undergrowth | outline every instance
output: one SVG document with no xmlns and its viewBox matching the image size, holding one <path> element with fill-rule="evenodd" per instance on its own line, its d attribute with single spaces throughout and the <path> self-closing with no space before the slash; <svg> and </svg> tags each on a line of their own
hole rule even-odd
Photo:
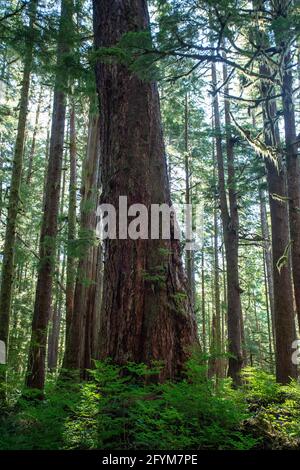
<svg viewBox="0 0 300 470">
<path fill-rule="evenodd" d="M 228 379 L 219 380 L 217 384 L 207 377 L 207 370 L 195 358 L 187 364 L 185 379 L 175 383 L 168 382 L 164 384 L 151 383 L 151 376 L 157 374 L 157 367 L 150 369 L 143 365 L 129 364 L 122 369 L 108 362 L 96 362 L 90 381 L 80 384 L 70 380 L 47 385 L 45 400 L 40 401 L 23 397 L 12 407 L 0 415 L 0 449 L 147 449 L 151 450 L 224 449 L 244 450 L 258 448 L 298 448 L 300 436 L 300 387 L 295 382 L 285 387 L 277 385 L 272 376 L 264 372 L 248 368 L 243 371 L 243 388 L 234 391 Z"/>
</svg>

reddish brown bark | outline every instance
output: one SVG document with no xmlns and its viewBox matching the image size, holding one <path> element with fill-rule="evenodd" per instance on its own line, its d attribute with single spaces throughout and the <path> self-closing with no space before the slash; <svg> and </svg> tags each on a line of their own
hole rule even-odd
<svg viewBox="0 0 300 470">
<path fill-rule="evenodd" d="M 235 190 L 234 160 L 233 145 L 230 131 L 229 104 L 225 101 L 226 132 L 226 136 L 228 167 L 228 178 L 229 208 L 227 202 L 224 163 L 223 155 L 221 129 L 218 97 L 215 96 L 213 102 L 214 118 L 216 137 L 216 151 L 218 174 L 218 184 L 225 249 L 227 272 L 227 314 L 228 336 L 228 349 L 230 354 L 229 361 L 228 375 L 232 378 L 234 385 L 239 385 L 240 381 L 240 372 L 243 364 L 242 343 L 242 318 L 240 294 L 238 262 L 238 214 Z M 214 63 L 212 63 L 212 83 L 215 91 L 217 86 L 216 68 Z"/>
<path fill-rule="evenodd" d="M 282 264 L 280 261 L 288 252 L 289 245 L 290 241 L 289 236 L 289 221 L 286 186 L 286 178 L 281 156 L 280 150 L 278 150 L 276 166 L 270 159 L 266 159 L 267 178 L 269 194 L 272 232 L 272 246 L 273 268 L 274 292 L 274 309 L 275 331 L 276 339 L 275 343 L 276 353 L 276 375 L 277 381 L 284 384 L 297 376 L 296 366 L 292 363 L 291 354 L 292 343 L 296 338 L 293 297 L 293 286 L 290 266 L 287 257 Z M 277 109 L 276 108 L 276 101 L 267 99 L 263 107 L 264 117 L 265 142 L 268 146 L 280 149 L 280 138 L 278 126 L 276 122 Z M 261 88 L 264 99 L 273 93 L 272 89 L 267 81 L 262 81 Z M 261 72 L 267 75 L 269 71 L 265 65 L 260 65 Z"/>
<path fill-rule="evenodd" d="M 57 71 L 54 95 L 51 133 L 45 196 L 40 242 L 40 262 L 38 273 L 32 328 L 26 383 L 27 387 L 43 390 L 45 379 L 45 366 L 47 335 L 47 329 L 50 316 L 52 289 L 52 278 L 54 270 L 54 264 L 56 249 L 56 241 L 62 164 L 66 106 L 63 88 L 66 72 L 62 64 L 63 57 L 69 50 L 70 45 L 67 39 L 72 22 L 72 0 L 62 0 L 60 26 L 57 56 Z"/>
<path fill-rule="evenodd" d="M 298 146 L 296 133 L 295 110 L 293 99 L 293 80 L 291 67 L 291 54 L 289 50 L 285 59 L 285 69 L 283 77 L 282 91 L 283 99 L 283 109 L 285 132 L 286 154 L 287 176 L 287 180 L 289 203 L 289 214 L 292 261 L 292 268 L 294 287 L 294 292 L 299 326 L 300 328 L 300 165 L 298 151 Z"/>
<path fill-rule="evenodd" d="M 75 115 L 75 107 L 73 102 L 70 109 L 70 147 L 69 151 L 70 163 L 69 201 L 68 210 L 68 238 L 67 257 L 66 280 L 66 336 L 68 336 L 74 307 L 74 294 L 76 274 L 76 260 L 73 243 L 76 237 L 76 201 L 77 179 L 77 156 Z"/>
<path fill-rule="evenodd" d="M 76 278 L 76 283 L 74 297 L 74 307 L 69 330 L 66 337 L 66 347 L 64 359 L 64 368 L 83 371 L 91 366 L 91 359 L 98 357 L 97 339 L 99 338 L 99 326 L 97 327 L 97 319 L 100 307 L 101 295 L 99 297 L 99 287 L 101 291 L 99 274 L 102 270 L 102 258 L 99 253 L 100 248 L 96 246 L 95 232 L 96 224 L 96 210 L 99 193 L 99 162 L 100 158 L 99 147 L 99 114 L 90 114 L 86 160 L 83 166 L 81 198 L 81 217 L 79 235 L 82 245 L 82 253 L 80 254 Z"/>
<path fill-rule="evenodd" d="M 286 151 L 287 185 L 287 190 L 289 201 L 289 215 L 291 246 L 291 255 L 294 290 L 294 294 L 298 319 L 298 325 L 300 328 L 300 166 L 298 150 L 299 150 L 299 144 L 296 130 L 295 109 L 293 93 L 293 54 L 290 40 L 290 36 L 293 36 L 292 27 L 292 22 L 287 31 L 283 34 L 278 31 L 274 31 L 276 43 L 282 51 L 283 57 L 283 69 L 281 89 L 282 95 L 282 106 L 283 110 Z M 272 3 L 274 17 L 286 21 L 293 8 L 295 8 L 294 3 L 287 0 Z"/>
<path fill-rule="evenodd" d="M 185 96 L 185 117 L 184 121 L 185 145 L 185 156 L 184 160 L 185 168 L 185 203 L 189 206 L 192 202 L 191 187 L 191 171 L 190 166 L 189 143 L 189 105 L 188 94 L 186 91 Z M 187 275 L 189 292 L 192 303 L 193 309 L 195 302 L 195 269 L 194 250 L 186 250 L 185 265 Z M 186 238 L 186 243 L 189 244 L 194 241 Z M 192 218 L 192 213 L 188 216 Z"/>
<path fill-rule="evenodd" d="M 275 327 L 274 320 L 275 316 L 274 311 L 274 293 L 273 272 L 272 265 L 273 267 L 272 254 L 271 239 L 267 216 L 266 204 L 264 191 L 260 185 L 259 190 L 260 205 L 261 227 L 262 234 L 264 241 L 264 268 L 266 280 L 266 293 L 271 317 L 272 341 L 270 341 L 270 346 L 272 349 L 272 342 L 274 342 L 275 334 Z"/>
<path fill-rule="evenodd" d="M 162 360 L 164 364 L 159 379 L 172 378 L 180 373 L 191 346 L 197 343 L 195 318 L 189 300 L 186 296 L 187 288 L 177 240 L 128 240 L 106 240 L 103 295 L 100 330 L 100 357 L 110 357 L 117 363 L 122 364 L 129 361 L 149 363 L 153 360 Z M 103 202 L 112 204 L 118 208 L 120 194 L 128 196 L 128 204 L 141 203 L 150 208 L 151 204 L 170 203 L 170 198 L 161 122 L 157 84 L 143 81 L 123 65 L 97 63 L 96 78 L 100 104 L 101 122 L 100 140 L 102 161 Z M 96 47 L 115 45 L 125 32 L 150 29 L 146 0 L 94 0 L 94 27 Z"/>
</svg>

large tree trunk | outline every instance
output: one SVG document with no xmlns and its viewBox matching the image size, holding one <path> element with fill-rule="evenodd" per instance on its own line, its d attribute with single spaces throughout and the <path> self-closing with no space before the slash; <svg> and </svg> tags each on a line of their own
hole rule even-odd
<svg viewBox="0 0 300 470">
<path fill-rule="evenodd" d="M 300 167 L 296 132 L 295 113 L 293 98 L 293 82 L 291 64 L 291 55 L 289 50 L 285 58 L 285 71 L 283 77 L 282 91 L 283 101 L 283 109 L 285 132 L 286 153 L 287 175 L 289 206 L 290 229 L 292 262 L 292 269 L 294 285 L 294 293 L 298 319 L 298 325 L 300 329 Z"/>
<path fill-rule="evenodd" d="M 276 358 L 276 378 L 278 382 L 284 384 L 297 376 L 297 368 L 292 362 L 291 354 L 292 344 L 296 337 L 294 310 L 293 284 L 290 264 L 288 258 L 288 253 L 290 241 L 289 232 L 289 219 L 287 199 L 285 168 L 283 162 L 277 116 L 277 109 L 276 100 L 272 97 L 276 92 L 275 88 L 271 81 L 266 79 L 261 79 L 261 95 L 264 100 L 262 104 L 263 111 L 264 139 L 267 146 L 276 150 L 274 158 L 275 162 L 268 156 L 266 160 L 267 177 L 270 205 L 272 240 L 274 295 L 275 342 Z M 265 77 L 272 76 L 272 72 L 265 60 L 262 59 L 259 68 L 261 75 Z M 258 27 L 259 37 L 261 47 L 267 49 L 269 44 L 265 31 Z M 255 0 L 253 4 L 263 12 L 263 8 L 261 0 Z"/>
<path fill-rule="evenodd" d="M 287 183 L 289 203 L 289 214 L 290 228 L 292 269 L 294 288 L 294 293 L 299 327 L 300 329 L 300 165 L 298 151 L 299 142 L 296 133 L 295 108 L 293 94 L 293 57 L 289 41 L 290 30 L 285 32 L 284 37 L 275 31 L 276 44 L 280 47 L 284 55 L 283 70 L 283 78 L 281 88 L 284 123 L 286 152 Z M 273 13 L 276 19 L 287 19 L 291 9 L 295 8 L 294 3 L 287 0 L 283 0 L 272 3 Z"/>
<path fill-rule="evenodd" d="M 294 378 L 297 376 L 296 367 L 292 362 L 291 355 L 292 342 L 296 339 L 296 334 L 294 316 L 293 293 L 293 289 L 290 265 L 286 258 L 283 266 L 279 267 L 278 264 L 288 249 L 289 245 L 289 234 L 288 213 L 286 200 L 285 179 L 284 170 L 281 166 L 278 170 L 272 161 L 266 160 L 268 186 L 270 197 L 270 204 L 272 231 L 272 244 L 273 266 L 274 288 L 274 301 L 275 329 L 276 339 L 275 343 L 276 351 L 276 373 L 277 381 L 283 384 L 289 382 L 290 378 Z M 278 196 L 284 198 L 278 201 Z M 266 140 L 269 133 L 267 131 Z"/>
<path fill-rule="evenodd" d="M 0 148 L 1 146 L 0 155 L 0 195 L 0 219 L 2 215 L 3 205 L 3 176 L 2 174 L 3 170 L 4 156 L 4 152 L 2 144 L 2 137 L 0 134 Z"/>
<path fill-rule="evenodd" d="M 293 298 L 293 287 L 290 264 L 287 255 L 290 241 L 289 236 L 289 221 L 286 188 L 286 181 L 284 168 L 280 153 L 277 153 L 277 160 L 276 164 L 267 157 L 266 161 L 267 177 L 270 205 L 272 240 L 273 274 L 274 290 L 274 309 L 275 331 L 276 365 L 276 377 L 278 382 L 285 384 L 292 378 L 297 376 L 296 366 L 292 363 L 291 356 L 291 351 L 292 343 L 296 337 Z M 277 110 L 275 101 L 266 99 L 263 107 L 265 142 L 269 147 L 280 148 L 280 138 L 278 126 L 276 122 Z M 261 82 L 262 97 L 266 98 L 274 93 L 273 87 L 266 81 Z M 261 65 L 260 70 L 262 74 L 267 75 L 269 71 L 266 65 Z"/>
<path fill-rule="evenodd" d="M 243 364 L 242 343 L 242 328 L 241 315 L 242 317 L 240 294 L 238 264 L 238 219 L 236 198 L 234 186 L 233 150 L 230 135 L 230 129 L 227 130 L 226 135 L 228 166 L 228 183 L 231 187 L 229 200 L 230 208 L 228 208 L 225 182 L 225 175 L 222 142 L 218 96 L 216 95 L 213 100 L 213 106 L 216 137 L 216 151 L 218 174 L 218 183 L 224 239 L 227 270 L 227 310 L 228 332 L 228 349 L 230 354 L 229 361 L 228 375 L 232 378 L 234 385 L 239 385 L 240 381 L 240 372 Z M 217 88 L 216 65 L 212 62 L 212 81 L 214 92 Z M 230 121 L 225 124 L 231 125 Z"/>
<path fill-rule="evenodd" d="M 40 262 L 38 273 L 32 328 L 26 383 L 27 387 L 43 390 L 45 378 L 45 364 L 47 337 L 47 329 L 50 316 L 52 289 L 52 281 L 56 248 L 57 227 L 63 151 L 66 106 L 63 85 L 66 79 L 66 71 L 63 65 L 63 56 L 70 51 L 70 28 L 72 28 L 72 18 L 73 4 L 72 0 L 62 0 L 60 25 L 57 55 L 57 73 L 54 94 L 52 124 L 45 196 L 43 216 L 40 240 Z"/>
<path fill-rule="evenodd" d="M 9 329 L 14 271 L 14 252 L 16 235 L 17 219 L 19 208 L 19 195 L 22 175 L 24 146 L 29 97 L 30 79 L 33 58 L 34 38 L 34 26 L 36 19 L 38 0 L 31 0 L 28 6 L 29 25 L 27 42 L 24 63 L 18 122 L 17 133 L 12 170 L 8 208 L 3 257 L 0 299 L 0 340 L 3 341 L 6 347 L 6 352 L 8 352 L 8 339 Z M 1 370 L 0 385 L 5 379 L 5 371 Z"/>
<path fill-rule="evenodd" d="M 100 357 L 110 357 L 117 363 L 123 364 L 129 361 L 149 363 L 154 360 L 164 361 L 159 380 L 176 377 L 181 371 L 191 346 L 197 344 L 196 322 L 187 293 L 187 284 L 181 261 L 178 240 L 170 240 L 121 239 L 115 240 L 106 240 L 103 295 L 100 330 Z M 112 204 L 118 210 L 119 196 L 128 196 L 128 206 L 134 203 L 144 204 L 149 210 L 152 204 L 166 203 L 171 205 L 160 114 L 158 90 L 155 83 L 144 82 L 124 66 L 117 64 L 97 63 L 96 78 L 100 103 L 101 123 L 100 139 L 102 162 L 103 202 Z M 96 47 L 107 47 L 115 45 L 125 32 L 150 30 L 146 0 L 94 0 L 94 27 Z"/>
</svg>

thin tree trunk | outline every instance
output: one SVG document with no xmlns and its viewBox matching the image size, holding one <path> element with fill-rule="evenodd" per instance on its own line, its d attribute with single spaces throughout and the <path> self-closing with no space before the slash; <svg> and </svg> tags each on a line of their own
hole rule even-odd
<svg viewBox="0 0 300 470">
<path fill-rule="evenodd" d="M 51 314 L 50 323 L 51 327 L 48 336 L 48 368 L 51 372 L 56 370 L 58 358 L 59 336 L 61 319 L 62 315 L 63 301 L 63 291 L 61 287 L 64 283 L 66 257 L 64 251 L 61 251 L 61 245 L 59 245 L 57 251 L 57 261 L 56 263 L 59 269 L 61 253 L 63 253 L 63 257 L 61 269 L 61 273 L 56 275 L 60 278 L 60 287 L 57 283 L 55 294 L 55 305 L 51 309 Z M 63 220 L 65 196 L 66 176 L 66 166 L 68 155 L 67 149 L 65 149 L 63 161 L 63 172 L 61 178 L 61 188 L 60 203 L 59 216 L 60 220 Z M 66 141 L 68 141 L 68 137 L 67 135 Z"/>
<path fill-rule="evenodd" d="M 130 239 L 106 240 L 103 294 L 100 334 L 100 346 L 101 358 L 110 357 L 117 363 L 123 364 L 128 361 L 150 363 L 154 360 L 161 360 L 165 364 L 159 375 L 160 380 L 174 377 L 180 373 L 192 345 L 198 343 L 195 317 L 192 311 L 180 255 L 178 240 L 174 239 L 172 226 L 171 240 L 153 239 Z M 100 102 L 101 128 L 100 142 L 102 161 L 103 202 L 112 204 L 118 211 L 120 194 L 128 197 L 128 206 L 138 202 L 150 209 L 151 204 L 167 203 L 171 205 L 160 116 L 159 98 L 156 83 L 143 81 L 121 64 L 97 64 L 96 79 Z M 126 32 L 149 30 L 149 18 L 146 0 L 127 1 L 94 0 L 94 27 L 96 47 L 113 47 Z"/>
<path fill-rule="evenodd" d="M 184 121 L 185 149 L 185 156 L 184 160 L 185 166 L 185 203 L 188 207 L 192 203 L 190 186 L 190 166 L 189 143 L 189 123 L 188 116 L 189 112 L 188 105 L 188 94 L 186 91 L 185 96 L 185 102 L 184 111 L 185 117 Z M 186 252 L 186 269 L 190 294 L 191 301 L 194 309 L 195 297 L 195 274 L 194 257 L 194 253 L 193 249 L 187 249 Z M 192 213 L 188 210 L 186 215 L 187 219 L 186 223 L 192 225 Z M 194 241 L 187 238 L 186 243 L 190 244 Z"/>
<path fill-rule="evenodd" d="M 39 128 L 39 123 L 40 111 L 42 99 L 43 89 L 41 85 L 40 90 L 40 92 L 38 98 L 37 108 L 36 112 L 34 129 L 33 132 L 31 145 L 29 154 L 28 165 L 26 180 L 27 185 L 29 185 L 31 181 L 33 170 L 33 163 L 35 152 L 36 143 L 36 139 Z"/>
<path fill-rule="evenodd" d="M 213 267 L 213 277 L 214 301 L 215 299 L 214 310 L 212 321 L 211 357 L 209 363 L 209 377 L 215 375 L 218 379 L 221 375 L 221 366 L 220 362 L 221 346 L 221 315 L 220 292 L 220 273 L 218 249 L 219 230 L 218 223 L 218 214 L 217 209 L 218 207 L 217 194 L 214 201 L 213 222 L 214 226 L 213 249 L 214 256 Z M 214 164 L 213 176 L 215 181 L 216 175 L 216 170 L 215 153 L 213 149 L 213 166 Z"/>
<path fill-rule="evenodd" d="M 230 100 L 226 99 L 224 101 L 225 120 L 226 132 L 226 150 L 228 174 L 227 184 L 228 188 L 229 207 L 230 219 L 230 230 L 232 233 L 231 237 L 233 242 L 232 251 L 233 251 L 230 268 L 233 272 L 233 279 L 234 287 L 235 305 L 240 314 L 240 324 L 241 340 L 243 355 L 243 365 L 247 365 L 247 354 L 245 341 L 244 322 L 241 301 L 241 292 L 239 276 L 238 258 L 239 238 L 239 218 L 235 171 L 234 150 L 234 139 L 231 131 Z M 223 80 L 225 84 L 224 91 L 225 95 L 229 95 L 229 91 L 227 65 L 223 63 Z"/>
<path fill-rule="evenodd" d="M 267 314 L 268 336 L 269 355 L 270 365 L 270 370 L 272 374 L 273 372 L 273 338 L 274 340 L 272 333 L 272 322 L 269 304 L 270 306 L 269 300 L 268 283 L 267 278 L 266 265 L 266 261 L 265 252 L 263 252 L 264 277 L 265 290 L 266 306 Z"/>
<path fill-rule="evenodd" d="M 256 333 L 258 340 L 257 339 L 258 345 L 258 352 L 259 350 L 258 358 L 258 362 L 260 367 L 262 368 L 262 354 L 261 341 L 261 337 L 260 326 L 257 314 L 257 309 L 255 295 L 253 295 L 253 303 L 254 315 L 255 319 Z"/>
<path fill-rule="evenodd" d="M 40 239 L 40 261 L 36 291 L 31 340 L 28 363 L 28 368 L 26 382 L 27 387 L 43 390 L 45 379 L 45 364 L 47 337 L 47 330 L 50 314 L 52 290 L 52 280 L 56 247 L 57 225 L 62 164 L 66 106 L 63 85 L 66 80 L 66 71 L 63 65 L 63 56 L 70 51 L 70 28 L 72 28 L 72 16 L 73 4 L 72 0 L 62 0 L 57 56 L 57 73 L 54 93 L 52 125 L 46 187 L 46 193 Z"/>
<path fill-rule="evenodd" d="M 75 108 L 73 102 L 70 109 L 70 172 L 69 195 L 68 218 L 68 238 L 67 257 L 66 280 L 66 336 L 68 336 L 72 318 L 74 305 L 74 295 L 76 275 L 76 261 L 73 244 L 76 237 L 76 201 L 77 179 L 76 175 L 77 171 L 76 167 L 77 163 L 76 135 L 75 118 Z"/>
<path fill-rule="evenodd" d="M 57 369 L 58 361 L 59 336 L 60 332 L 60 327 L 62 315 L 63 303 L 63 292 L 60 286 L 57 286 L 58 293 L 55 305 L 52 310 L 52 323 L 51 328 L 48 339 L 48 367 L 50 371 L 54 371 Z M 65 256 L 63 256 L 61 271 L 60 279 L 60 283 L 62 286 L 64 281 L 65 267 Z"/>
<path fill-rule="evenodd" d="M 217 207 L 215 200 L 214 215 L 214 228 L 213 251 L 214 255 L 213 270 L 213 278 L 214 300 L 214 309 L 212 321 L 212 338 L 210 350 L 211 357 L 209 363 L 209 377 L 211 377 L 215 374 L 218 379 L 221 375 L 221 365 L 220 361 L 221 347 L 221 316 L 220 293 L 220 275 L 219 277 L 220 269 L 219 265 L 218 244 L 218 230 Z"/>
<path fill-rule="evenodd" d="M 270 309 L 271 315 L 271 319 L 273 338 L 275 341 L 275 330 L 274 297 L 273 267 L 271 239 L 267 217 L 267 214 L 265 196 L 264 192 L 261 186 L 259 188 L 260 209 L 261 223 L 261 230 L 263 238 L 265 263 L 266 274 L 267 282 L 267 289 L 268 301 Z"/>
<path fill-rule="evenodd" d="M 231 187 L 230 194 L 230 213 L 228 208 L 225 181 L 225 177 L 222 142 L 220 119 L 218 99 L 217 94 L 213 100 L 214 119 L 216 136 L 216 151 L 218 174 L 218 183 L 221 211 L 224 238 L 227 269 L 227 286 L 228 304 L 227 308 L 228 328 L 228 347 L 230 355 L 229 362 L 228 374 L 232 379 L 235 386 L 240 385 L 240 373 L 243 363 L 242 344 L 241 321 L 241 309 L 240 292 L 238 270 L 238 229 L 237 206 L 235 199 L 234 191 L 234 174 L 231 167 L 230 182 Z M 227 149 L 229 164 L 233 165 L 233 151 L 232 144 L 227 130 L 226 137 Z M 212 81 L 214 92 L 217 87 L 216 67 L 215 63 L 212 63 Z"/>
<path fill-rule="evenodd" d="M 204 243 L 203 245 L 201 259 L 201 295 L 202 299 L 201 300 L 202 320 L 202 333 L 203 349 L 203 353 L 206 354 L 207 347 L 206 344 L 206 313 L 205 292 L 205 277 L 204 256 Z"/>
</svg>

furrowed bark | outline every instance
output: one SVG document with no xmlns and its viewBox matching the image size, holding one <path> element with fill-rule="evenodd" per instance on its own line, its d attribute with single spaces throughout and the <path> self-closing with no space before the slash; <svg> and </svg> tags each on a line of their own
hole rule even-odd
<svg viewBox="0 0 300 470">
<path fill-rule="evenodd" d="M 150 363 L 154 360 L 162 360 L 164 365 L 159 375 L 160 380 L 176 377 L 181 372 L 191 347 L 197 343 L 196 322 L 187 293 L 187 284 L 180 257 L 179 244 L 172 234 L 171 240 L 153 239 L 106 239 L 105 248 L 104 283 L 100 330 L 100 352 L 102 358 L 111 357 L 116 363 L 123 364 L 128 361 Z M 97 63 L 96 78 L 100 104 L 100 138 L 103 188 L 102 201 L 111 204 L 118 209 L 120 195 L 128 196 L 128 206 L 134 203 L 142 203 L 149 209 L 152 204 L 171 203 L 162 131 L 157 83 L 143 81 L 123 65 L 117 64 Z M 124 33 L 150 30 L 146 0 L 94 0 L 94 29 L 96 48 L 115 46 Z"/>
<path fill-rule="evenodd" d="M 288 202 L 286 187 L 286 178 L 285 169 L 282 157 L 282 151 L 277 116 L 277 108 L 276 99 L 269 99 L 274 93 L 274 86 L 270 80 L 261 79 L 260 86 L 261 90 L 263 114 L 264 135 L 265 145 L 275 150 L 273 161 L 269 156 L 265 159 L 270 205 L 272 240 L 273 271 L 274 289 L 274 305 L 276 365 L 276 378 L 279 383 L 286 384 L 293 378 L 297 378 L 297 369 L 291 359 L 292 344 L 296 337 L 293 290 L 293 284 L 289 259 L 289 246 L 290 248 Z M 266 61 L 261 61 L 259 68 L 260 74 L 266 77 L 273 75 Z M 258 27 L 259 39 L 263 48 L 268 48 L 268 39 L 264 31 Z M 257 0 L 253 3 L 263 11 L 261 1 Z"/>
</svg>

